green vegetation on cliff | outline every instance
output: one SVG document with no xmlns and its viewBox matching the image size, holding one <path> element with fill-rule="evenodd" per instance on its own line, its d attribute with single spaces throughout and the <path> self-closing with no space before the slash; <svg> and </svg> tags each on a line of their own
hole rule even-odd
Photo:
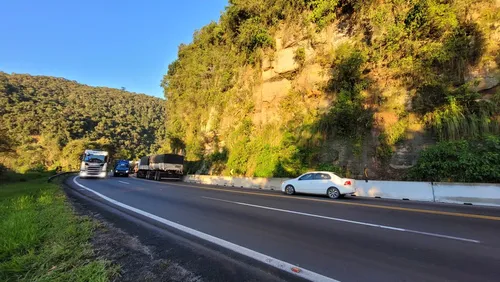
<svg viewBox="0 0 500 282">
<path fill-rule="evenodd" d="M 483 95 L 477 91 L 488 88 L 477 74 L 487 72 L 498 81 L 500 9 L 494 1 L 486 0 L 439 1 L 435 0 L 393 0 L 371 1 L 341 0 L 231 0 L 218 23 L 211 23 L 195 33 L 192 43 L 180 46 L 177 60 L 171 64 L 163 82 L 167 104 L 167 131 L 168 141 L 162 149 L 176 151 L 185 150 L 189 160 L 200 164 L 192 169 L 206 172 L 239 175 L 271 176 L 294 175 L 308 169 L 327 167 L 338 171 L 360 173 L 365 165 L 382 177 L 386 177 L 398 146 L 421 148 L 420 139 L 456 140 L 482 137 L 486 134 L 499 135 L 499 115 L 498 94 Z M 296 64 L 287 60 L 289 53 Z"/>
<path fill-rule="evenodd" d="M 470 182 L 485 183 L 489 182 L 496 183 L 500 182 L 500 138 L 493 136 L 485 136 L 485 138 L 468 140 L 439 142 L 437 145 L 424 150 L 416 165 L 412 167 L 409 173 L 409 179 L 415 179 L 429 181 L 454 182 Z"/>
<path fill-rule="evenodd" d="M 6 166 L 19 171 L 53 169 L 60 166 L 64 169 L 74 170 L 79 168 L 78 158 L 85 148 L 102 148 L 111 151 L 116 158 L 136 158 L 155 150 L 159 139 L 163 136 L 165 119 L 164 101 L 160 99 L 115 89 L 100 87 L 91 87 L 61 78 L 15 74 L 10 75 L 0 72 L 0 155 L 0 162 Z"/>
</svg>

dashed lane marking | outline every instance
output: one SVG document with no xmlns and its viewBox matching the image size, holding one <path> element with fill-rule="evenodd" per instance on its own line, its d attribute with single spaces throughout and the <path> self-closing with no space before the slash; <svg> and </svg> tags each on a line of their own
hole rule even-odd
<svg viewBox="0 0 500 282">
<path fill-rule="evenodd" d="M 168 226 L 210 242 L 263 263 L 276 268 L 310 281 L 338 282 L 339 281 L 322 275 L 275 258 L 219 238 L 168 220 L 147 212 L 133 207 L 117 201 L 93 190 L 83 185 L 75 180 L 79 177 L 74 177 L 73 182 L 78 186 L 113 204 L 141 215 L 162 223 Z M 299 272 L 295 271 L 300 268 Z"/>
<path fill-rule="evenodd" d="M 443 238 L 475 243 L 480 243 L 480 241 L 476 240 L 458 237 L 440 234 L 420 231 L 402 228 L 382 225 L 364 222 L 344 219 L 313 214 L 295 211 L 263 206 L 245 203 L 241 202 L 231 201 L 209 197 L 201 197 L 203 198 L 211 200 L 229 203 L 239 205 L 257 208 L 275 211 L 305 216 L 324 219 L 347 223 L 355 224 L 384 229 L 395 231 L 413 233 L 417 234 L 430 236 Z"/>
<path fill-rule="evenodd" d="M 219 188 L 203 187 L 198 186 L 174 183 L 167 183 L 154 181 L 150 180 L 140 179 L 135 180 L 141 181 L 145 181 L 162 184 L 181 187 L 188 187 L 198 189 L 216 191 L 226 192 L 238 194 L 254 195 L 266 197 L 284 198 L 288 199 L 299 200 L 328 203 L 329 204 L 334 204 L 365 207 L 381 209 L 402 211 L 409 212 L 449 216 L 466 218 L 483 219 L 487 220 L 500 221 L 500 217 L 476 214 L 472 214 L 455 212 L 450 212 L 424 209 L 410 208 L 391 206 L 360 203 L 347 202 L 345 201 L 329 200 L 313 198 L 298 197 L 282 195 L 270 194 L 256 192 L 232 190 Z"/>
</svg>

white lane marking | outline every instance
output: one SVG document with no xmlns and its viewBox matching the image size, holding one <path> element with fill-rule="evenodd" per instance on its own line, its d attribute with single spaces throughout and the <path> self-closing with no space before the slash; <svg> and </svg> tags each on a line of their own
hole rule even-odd
<svg viewBox="0 0 500 282">
<path fill-rule="evenodd" d="M 395 231 L 406 232 L 424 235 L 437 237 L 450 239 L 457 240 L 474 243 L 480 243 L 480 241 L 471 239 L 464 238 L 445 235 L 433 233 L 419 231 L 408 229 L 388 226 L 357 221 L 325 216 L 307 213 L 276 208 L 251 204 L 240 202 L 230 201 L 216 198 L 206 197 L 203 196 L 202 198 L 229 203 L 246 206 L 264 209 L 282 212 L 312 217 L 342 222 L 355 224 L 373 227 L 392 230 Z"/>
<path fill-rule="evenodd" d="M 118 182 L 129 185 L 130 183 L 123 181 L 118 181 Z"/>
<path fill-rule="evenodd" d="M 77 176 L 73 178 L 73 182 L 80 187 L 92 193 L 113 204 L 129 210 L 157 221 L 176 229 L 189 234 L 210 242 L 230 250 L 251 258 L 300 277 L 312 281 L 338 282 L 338 280 L 333 279 L 286 262 L 266 255 L 244 247 L 219 238 L 199 231 L 179 224 L 157 216 L 117 201 L 93 190 L 81 184 L 76 181 Z M 294 271 L 294 270 L 300 269 L 299 273 Z"/>
</svg>

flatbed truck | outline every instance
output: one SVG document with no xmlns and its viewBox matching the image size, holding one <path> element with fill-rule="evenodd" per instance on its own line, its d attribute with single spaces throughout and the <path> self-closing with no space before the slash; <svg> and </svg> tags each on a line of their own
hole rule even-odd
<svg viewBox="0 0 500 282">
<path fill-rule="evenodd" d="M 175 154 L 159 154 L 157 155 L 145 156 L 140 159 L 137 166 L 136 174 L 137 178 L 142 178 L 154 180 L 159 181 L 163 179 L 174 180 L 182 180 L 183 175 L 184 163 L 184 156 Z"/>
</svg>

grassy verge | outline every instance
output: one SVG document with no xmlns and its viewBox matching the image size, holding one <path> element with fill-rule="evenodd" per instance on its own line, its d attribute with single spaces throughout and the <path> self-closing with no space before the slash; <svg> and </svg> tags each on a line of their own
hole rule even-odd
<svg viewBox="0 0 500 282">
<path fill-rule="evenodd" d="M 95 224 L 88 218 L 76 216 L 67 202 L 64 194 L 57 184 L 46 183 L 46 177 L 18 182 L 0 182 L 0 281 L 108 281 L 117 273 L 117 269 L 105 260 L 96 259 L 91 246 L 90 241 Z"/>
</svg>

